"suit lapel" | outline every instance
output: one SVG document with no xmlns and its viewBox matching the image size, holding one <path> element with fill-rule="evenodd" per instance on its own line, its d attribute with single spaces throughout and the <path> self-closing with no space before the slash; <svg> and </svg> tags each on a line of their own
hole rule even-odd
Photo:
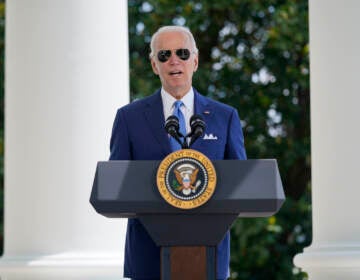
<svg viewBox="0 0 360 280">
<path fill-rule="evenodd" d="M 194 113 L 197 114 L 198 114 L 204 117 L 208 117 L 207 116 L 206 112 L 205 114 L 203 113 L 207 111 L 209 112 L 208 100 L 197 91 L 194 88 Z"/>
<path fill-rule="evenodd" d="M 194 113 L 202 116 L 205 122 L 205 124 L 211 123 L 211 119 L 213 116 L 212 108 L 207 99 L 194 89 Z M 203 140 L 203 136 L 202 138 L 197 139 L 191 148 L 196 149 L 197 149 Z M 206 132 L 206 127 L 205 130 Z"/>
<path fill-rule="evenodd" d="M 151 129 L 152 132 L 157 140 L 163 151 L 167 156 L 171 151 L 170 145 L 167 134 L 164 128 L 164 122 L 165 124 L 161 95 L 159 89 L 152 97 L 148 99 L 144 112 L 145 118 L 148 123 L 148 125 Z"/>
<path fill-rule="evenodd" d="M 165 154 L 166 155 L 172 152 L 168 136 L 164 128 L 165 121 L 163 111 L 163 106 L 160 91 L 159 89 L 155 94 L 148 98 L 147 103 L 145 107 L 144 114 L 146 120 L 151 130 Z M 210 123 L 213 116 L 208 100 L 198 92 L 194 88 L 194 113 L 201 115 L 204 119 L 205 123 Z M 196 149 L 198 145 L 202 142 L 203 138 L 199 138 L 194 144 L 192 148 Z"/>
</svg>

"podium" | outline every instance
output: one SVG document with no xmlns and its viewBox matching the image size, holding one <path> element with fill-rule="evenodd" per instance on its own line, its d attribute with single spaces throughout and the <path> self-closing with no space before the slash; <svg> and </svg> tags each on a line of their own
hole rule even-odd
<svg viewBox="0 0 360 280">
<path fill-rule="evenodd" d="M 161 280 L 187 279 L 210 280 L 216 279 L 216 246 L 223 238 L 225 234 L 237 217 L 266 217 L 275 214 L 284 202 L 285 198 L 276 160 L 271 159 L 263 160 L 220 160 L 212 162 L 217 174 L 217 184 L 214 194 L 208 202 L 197 208 L 184 210 L 176 208 L 168 204 L 161 196 L 156 185 L 156 173 L 161 161 L 114 161 L 98 162 L 93 186 L 90 201 L 96 211 L 100 214 L 110 218 L 138 218 L 154 241 L 161 249 Z M 180 260 L 191 257 L 193 261 L 191 265 Z"/>
</svg>

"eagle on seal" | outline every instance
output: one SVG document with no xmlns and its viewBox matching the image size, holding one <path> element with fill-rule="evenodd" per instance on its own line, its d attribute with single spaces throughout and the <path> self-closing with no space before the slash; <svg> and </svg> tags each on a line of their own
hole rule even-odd
<svg viewBox="0 0 360 280">
<path fill-rule="evenodd" d="M 192 192 L 194 193 L 199 185 L 200 185 L 200 181 L 199 179 L 196 183 L 197 176 L 199 169 L 190 164 L 183 164 L 174 170 L 174 171 L 177 181 L 181 185 L 177 187 L 177 191 L 181 191 L 184 195 L 188 195 Z"/>
</svg>

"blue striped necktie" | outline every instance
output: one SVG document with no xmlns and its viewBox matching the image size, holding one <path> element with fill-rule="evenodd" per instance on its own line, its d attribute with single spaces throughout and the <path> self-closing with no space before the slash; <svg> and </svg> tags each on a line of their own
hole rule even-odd
<svg viewBox="0 0 360 280">
<path fill-rule="evenodd" d="M 177 117 L 179 120 L 179 132 L 183 135 L 185 136 L 186 134 L 186 129 L 185 118 L 180 108 L 183 104 L 183 102 L 179 100 L 178 100 L 174 102 L 174 108 L 173 115 Z M 181 145 L 172 137 L 170 139 L 170 143 L 172 151 L 176 151 L 181 149 Z M 183 142 L 184 139 L 185 138 L 181 138 Z"/>
</svg>

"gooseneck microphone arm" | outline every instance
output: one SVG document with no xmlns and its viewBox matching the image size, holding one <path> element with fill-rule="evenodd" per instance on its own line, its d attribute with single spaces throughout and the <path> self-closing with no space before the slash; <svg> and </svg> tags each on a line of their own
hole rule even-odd
<svg viewBox="0 0 360 280">
<path fill-rule="evenodd" d="M 194 114 L 190 119 L 190 123 L 191 131 L 190 133 L 186 135 L 182 135 L 179 130 L 180 125 L 179 124 L 179 120 L 176 116 L 172 115 L 168 117 L 165 123 L 165 129 L 168 134 L 172 137 L 181 145 L 182 149 L 186 149 L 190 148 L 193 143 L 200 137 L 204 134 L 205 129 L 206 125 L 201 115 Z M 185 140 L 181 141 L 181 139 L 182 138 Z M 190 141 L 188 141 L 188 138 L 190 138 Z"/>
<path fill-rule="evenodd" d="M 165 123 L 165 129 L 168 134 L 172 137 L 180 144 L 182 148 L 187 148 L 183 146 L 186 145 L 187 147 L 187 145 L 186 141 L 183 142 L 182 143 L 180 138 L 184 137 L 185 139 L 184 135 L 181 134 L 179 130 L 179 120 L 176 116 L 172 115 L 168 117 Z"/>
<path fill-rule="evenodd" d="M 204 121 L 202 116 L 197 114 L 194 114 L 190 119 L 190 123 L 191 131 L 187 136 L 187 137 L 191 137 L 189 144 L 189 148 L 199 137 L 203 136 L 206 126 L 205 121 Z"/>
</svg>

